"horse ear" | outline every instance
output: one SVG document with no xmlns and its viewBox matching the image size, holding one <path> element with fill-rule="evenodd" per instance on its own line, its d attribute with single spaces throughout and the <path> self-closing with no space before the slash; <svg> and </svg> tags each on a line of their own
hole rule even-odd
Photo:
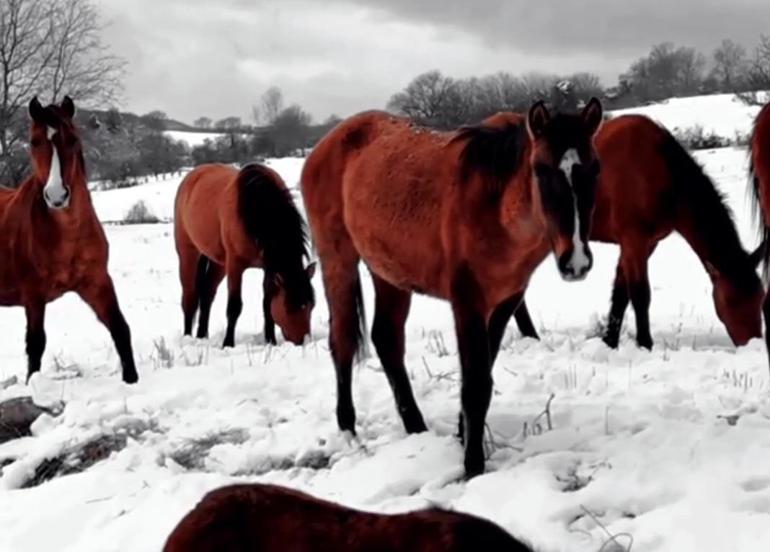
<svg viewBox="0 0 770 552">
<path fill-rule="evenodd" d="M 749 254 L 749 261 L 753 268 L 757 268 L 762 261 L 767 257 L 767 240 L 762 240 L 762 243 L 759 244 L 756 249 Z"/>
<path fill-rule="evenodd" d="M 72 99 L 67 95 L 66 95 L 61 103 L 61 107 L 65 115 L 71 120 L 74 116 L 76 111 L 74 103 Z"/>
<path fill-rule="evenodd" d="M 40 103 L 37 97 L 38 96 L 34 96 L 30 102 L 28 108 L 28 112 L 31 119 L 36 122 L 43 124 L 45 124 L 45 115 L 43 106 Z"/>
<path fill-rule="evenodd" d="M 603 108 L 598 98 L 592 97 L 583 110 L 581 116 L 585 126 L 591 135 L 595 134 L 602 122 L 603 114 Z"/>
<path fill-rule="evenodd" d="M 529 111 L 527 119 L 527 128 L 531 137 L 534 138 L 539 138 L 544 134 L 546 126 L 550 120 L 550 114 L 543 101 L 541 100 L 532 105 Z"/>
<path fill-rule="evenodd" d="M 308 279 L 312 279 L 316 271 L 316 267 L 317 263 L 313 261 L 305 268 Z"/>
</svg>

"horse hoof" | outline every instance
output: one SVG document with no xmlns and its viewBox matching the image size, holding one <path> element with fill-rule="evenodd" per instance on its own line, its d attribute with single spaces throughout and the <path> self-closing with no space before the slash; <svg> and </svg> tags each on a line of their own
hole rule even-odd
<svg viewBox="0 0 770 552">
<path fill-rule="evenodd" d="M 602 340 L 609 348 L 613 349 L 617 349 L 618 347 L 618 339 L 605 336 Z"/>
<path fill-rule="evenodd" d="M 408 434 L 413 434 L 425 432 L 427 431 L 427 426 L 421 418 L 417 420 L 413 420 L 405 423 L 405 429 Z"/>
<path fill-rule="evenodd" d="M 134 384 L 138 382 L 138 375 L 135 371 L 131 373 L 124 373 L 123 375 L 123 379 L 124 383 L 129 384 Z"/>
<path fill-rule="evenodd" d="M 465 480 L 468 481 L 472 479 L 477 476 L 484 474 L 484 463 L 483 461 L 479 464 L 475 462 L 472 463 L 466 462 L 465 467 Z"/>
</svg>

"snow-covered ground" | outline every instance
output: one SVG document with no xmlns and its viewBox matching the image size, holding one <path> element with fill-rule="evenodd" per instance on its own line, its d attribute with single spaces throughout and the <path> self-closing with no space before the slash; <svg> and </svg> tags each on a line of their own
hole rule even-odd
<svg viewBox="0 0 770 552">
<path fill-rule="evenodd" d="M 327 348 L 327 312 L 318 276 L 312 342 L 304 347 L 261 345 L 261 272 L 246 273 L 245 306 L 233 351 L 219 349 L 225 326 L 225 292 L 222 288 L 212 311 L 212 339 L 205 342 L 181 338 L 180 289 L 170 224 L 140 226 L 106 226 L 111 248 L 110 267 L 125 314 L 131 326 L 141 382 L 132 387 L 121 385 L 110 337 L 79 299 L 68 295 L 49 306 L 43 375 L 30 388 L 37 400 L 67 402 L 60 418 L 41 417 L 32 436 L 0 445 L 0 458 L 15 458 L 0 475 L 0 551 L 157 551 L 179 518 L 208 490 L 232 481 L 275 481 L 360 508 L 390 512 L 437 504 L 486 516 L 545 552 L 598 552 L 608 537 L 595 518 L 612 533 L 633 535 L 633 551 L 753 552 L 766 549 L 770 538 L 770 388 L 764 345 L 759 339 L 736 351 L 714 313 L 708 278 L 688 246 L 676 235 L 661 244 L 651 261 L 653 353 L 635 348 L 632 316 L 628 315 L 620 349 L 610 351 L 594 335 L 597 320 L 606 314 L 618 248 L 594 244 L 595 267 L 585 283 L 563 283 L 549 257 L 536 273 L 527 300 L 543 341 L 521 340 L 511 326 L 495 368 L 495 392 L 488 419 L 490 430 L 488 473 L 467 483 L 461 481 L 462 448 L 453 436 L 459 407 L 458 363 L 449 306 L 426 298 L 415 298 L 408 324 L 407 361 L 415 394 L 431 431 L 406 437 L 394 408 L 392 394 L 375 356 L 356 368 L 354 386 L 360 441 L 348 441 L 337 432 L 334 414 L 334 372 Z M 82 473 L 60 477 L 31 489 L 17 488 L 43 459 L 101 434 L 126 434 L 128 446 Z M 755 243 L 745 196 L 746 151 L 729 148 L 696 154 L 728 197 L 747 247 Z M 169 218 L 178 178 L 125 190 L 93 193 L 102 220 L 116 220 L 140 198 L 148 202 L 160 217 Z M 25 374 L 24 319 L 21 309 L 1 309 L 0 381 Z M 302 160 L 275 160 L 272 164 L 296 187 Z M 31 392 L 18 384 L 0 392 L 0 400 Z M 551 393 L 552 430 L 547 429 L 541 413 Z M 367 305 L 371 319 L 372 285 L 364 275 Z"/>
<path fill-rule="evenodd" d="M 760 110 L 759 106 L 749 105 L 733 94 L 718 94 L 713 95 L 677 98 L 673 98 L 657 103 L 645 106 L 613 111 L 612 114 L 616 116 L 630 113 L 643 114 L 661 123 L 673 132 L 684 131 L 700 126 L 707 135 L 712 133 L 718 136 L 732 140 L 739 136 L 745 137 L 749 134 L 753 121 Z"/>
<path fill-rule="evenodd" d="M 201 145 L 207 140 L 214 141 L 224 135 L 220 132 L 204 132 L 182 131 L 165 131 L 166 135 L 174 140 L 180 141 L 186 143 L 191 148 Z"/>
</svg>

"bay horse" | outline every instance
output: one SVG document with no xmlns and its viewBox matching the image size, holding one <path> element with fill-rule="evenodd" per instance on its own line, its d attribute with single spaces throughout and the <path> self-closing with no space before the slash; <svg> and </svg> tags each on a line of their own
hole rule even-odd
<svg viewBox="0 0 770 552">
<path fill-rule="evenodd" d="M 542 101 L 533 105 L 526 116 L 500 112 L 477 125 L 450 132 L 435 132 L 385 112 L 364 112 L 341 122 L 318 143 L 304 164 L 300 185 L 319 258 L 330 315 L 330 348 L 337 378 L 337 421 L 341 430 L 355 433 L 355 414 L 351 389 L 352 363 L 365 328 L 358 262 L 363 259 L 372 274 L 376 297 L 372 339 L 394 395 L 397 408 L 408 433 L 422 432 L 427 428 L 414 398 L 404 363 L 404 328 L 413 291 L 450 301 L 453 310 L 461 367 L 461 435 L 465 448 L 464 466 L 467 478 L 484 472 L 483 431 L 492 391 L 492 369 L 504 328 L 500 323 L 517 305 L 533 271 L 551 251 L 565 280 L 584 279 L 593 261 L 587 240 L 599 165 L 591 140 L 603 117 L 600 102 L 593 98 L 579 114 L 550 114 Z"/>
<path fill-rule="evenodd" d="M 766 104 L 760 111 L 755 121 L 749 146 L 750 150 L 750 178 L 755 219 L 760 222 L 759 226 L 762 243 L 767 245 L 770 238 L 770 104 Z M 765 338 L 768 352 L 770 356 L 770 289 L 765 296 L 762 309 L 765 323 Z M 767 279 L 770 262 L 770 247 L 765 247 L 762 258 L 765 280 Z"/>
<path fill-rule="evenodd" d="M 315 263 L 304 266 L 303 260 L 308 254 L 305 224 L 285 184 L 279 175 L 268 167 L 257 163 L 244 166 L 241 170 L 218 164 L 204 164 L 192 170 L 182 181 L 175 200 L 174 237 L 179 260 L 179 272 L 183 293 L 184 335 L 191 335 L 196 312 L 200 309 L 197 338 L 208 338 L 210 309 L 218 287 L 226 275 L 228 281 L 227 328 L 222 347 L 233 347 L 235 343 L 235 326 L 242 309 L 242 275 L 247 268 L 256 267 L 264 269 L 263 292 L 264 337 L 267 343 L 276 344 L 274 324 L 279 326 L 285 339 L 299 346 L 309 334 L 311 314 L 315 303 L 311 279 L 315 270 Z"/>
<path fill-rule="evenodd" d="M 712 296 L 716 312 L 735 346 L 745 345 L 750 339 L 761 336 L 761 305 L 764 291 L 756 270 L 764 245 L 751 254 L 744 250 L 730 212 L 721 194 L 703 170 L 671 133 L 645 116 L 625 115 L 606 121 L 594 140 L 602 164 L 590 237 L 594 241 L 619 244 L 620 253 L 611 299 L 611 305 L 603 340 L 610 347 L 617 348 L 624 314 L 630 300 L 635 314 L 638 346 L 649 349 L 653 346 L 649 323 L 649 310 L 651 295 L 647 264 L 658 243 L 675 231 L 682 235 L 701 261 L 713 284 Z M 524 300 L 514 314 L 522 335 L 538 338 Z"/>
<path fill-rule="evenodd" d="M 268 484 L 235 484 L 211 491 L 179 522 L 166 541 L 163 552 L 327 552 L 474 552 L 480 550 L 487 552 L 531 552 L 530 548 L 491 521 L 463 513 L 434 508 L 398 514 L 382 514 L 360 511 L 320 499 L 295 490 Z"/>
<path fill-rule="evenodd" d="M 28 361 L 27 383 L 34 373 L 39 371 L 46 342 L 44 324 L 46 304 L 69 292 L 75 292 L 87 303 L 110 332 L 122 364 L 122 380 L 128 384 L 138 381 L 132 350 L 130 330 L 121 311 L 111 278 L 108 272 L 108 244 L 102 227 L 94 211 L 89 191 L 81 142 L 74 122 L 75 104 L 66 96 L 60 104 L 43 107 L 35 96 L 30 102 L 28 109 L 31 121 L 30 150 L 33 172 L 17 189 L 0 189 L 0 306 L 24 306 L 27 321 L 26 350 Z"/>
</svg>

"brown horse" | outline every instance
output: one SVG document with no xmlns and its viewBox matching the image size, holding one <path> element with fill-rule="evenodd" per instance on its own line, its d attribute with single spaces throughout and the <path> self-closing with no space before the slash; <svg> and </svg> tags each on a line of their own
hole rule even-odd
<svg viewBox="0 0 770 552">
<path fill-rule="evenodd" d="M 492 369 L 507 318 L 518 303 L 532 273 L 550 251 L 554 253 L 561 275 L 568 280 L 583 279 L 593 263 L 587 242 L 598 164 L 591 140 L 603 117 L 600 104 L 594 98 L 580 114 L 559 114 L 552 117 L 542 102 L 535 104 L 526 116 L 501 112 L 477 126 L 446 133 L 434 132 L 384 112 L 366 112 L 342 122 L 321 140 L 307 159 L 302 173 L 302 191 L 321 265 L 330 316 L 330 346 L 337 376 L 337 418 L 340 429 L 355 432 L 355 414 L 351 391 L 351 366 L 361 335 L 363 319 L 358 264 L 362 258 L 372 273 L 377 300 L 371 336 L 394 394 L 396 404 L 407 432 L 419 432 L 427 429 L 411 390 L 404 363 L 404 329 L 412 292 L 423 293 L 452 302 L 462 373 L 462 436 L 465 446 L 465 470 L 469 477 L 484 471 L 483 430 L 492 391 Z"/>
<path fill-rule="evenodd" d="M 770 103 L 761 110 L 756 119 L 750 143 L 750 178 L 752 185 L 752 192 L 753 204 L 756 220 L 761 221 L 760 227 L 762 242 L 767 246 L 770 235 Z M 763 311 L 765 323 L 765 338 L 768 352 L 770 356 L 770 289 L 763 302 Z M 763 256 L 764 274 L 767 279 L 770 262 L 770 247 L 766 247 Z"/>
<path fill-rule="evenodd" d="M 172 532 L 163 548 L 164 552 L 327 552 L 474 552 L 529 552 L 529 548 L 492 522 L 472 515 L 435 508 L 392 515 L 363 512 L 319 499 L 295 490 L 267 484 L 244 484 L 223 487 L 210 492 L 183 518 Z"/>
<path fill-rule="evenodd" d="M 30 145 L 33 173 L 17 190 L 0 189 L 0 306 L 24 306 L 27 320 L 26 347 L 28 358 L 28 381 L 32 374 L 40 370 L 46 340 L 44 321 L 46 304 L 71 291 L 76 292 L 93 310 L 99 319 L 109 330 L 121 360 L 123 381 L 134 384 L 138 379 L 134 362 L 129 328 L 121 312 L 111 279 L 107 271 L 108 245 L 103 229 L 94 211 L 87 185 L 86 171 L 81 144 L 73 119 L 75 107 L 70 97 L 65 97 L 61 105 L 42 106 L 35 97 L 28 106 L 31 119 Z"/>
<path fill-rule="evenodd" d="M 649 324 L 650 286 L 648 278 L 647 263 L 658 243 L 674 231 L 682 235 L 700 259 L 712 280 L 715 309 L 733 342 L 742 346 L 752 338 L 761 336 L 761 304 L 764 293 L 756 269 L 762 247 L 753 254 L 747 253 L 742 246 L 730 212 L 721 194 L 696 162 L 669 132 L 646 117 L 628 114 L 606 122 L 596 136 L 595 144 L 602 166 L 591 230 L 591 240 L 620 244 L 620 253 L 604 341 L 611 347 L 617 347 L 624 314 L 630 299 L 636 316 L 637 342 L 640 347 L 651 349 L 653 344 Z M 523 300 L 514 315 L 523 335 L 537 337 L 526 306 Z"/>
<path fill-rule="evenodd" d="M 284 182 L 274 170 L 259 164 L 250 164 L 239 170 L 224 165 L 208 164 L 197 167 L 186 176 L 180 186 L 175 203 L 175 239 L 179 260 L 185 335 L 191 335 L 196 311 L 200 308 L 197 338 L 207 338 L 210 311 L 218 286 L 226 275 L 228 280 L 227 327 L 223 347 L 233 347 L 236 322 L 242 310 L 241 288 L 243 271 L 251 267 L 263 268 L 265 272 L 263 291 L 264 335 L 266 342 L 276 344 L 274 324 L 279 324 L 285 339 L 299 345 L 310 332 L 310 319 L 315 300 L 311 281 L 315 268 L 314 262 L 304 268 L 303 259 L 308 256 L 305 225 Z"/>
</svg>

